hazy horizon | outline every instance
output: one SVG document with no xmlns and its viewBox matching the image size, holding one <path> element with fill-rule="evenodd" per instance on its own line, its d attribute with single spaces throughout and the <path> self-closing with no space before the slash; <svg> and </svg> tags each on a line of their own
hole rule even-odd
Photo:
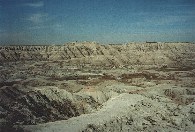
<svg viewBox="0 0 195 132">
<path fill-rule="evenodd" d="M 60 0 L 56 1 L 50 0 L 0 0 L 0 45 L 10 45 L 15 44 L 19 45 L 30 44 L 62 44 L 75 41 L 95 41 L 101 43 L 115 43 L 138 42 L 154 41 L 161 42 L 195 42 L 195 0 L 152 0 L 148 1 L 140 0 L 77 0 Z"/>
</svg>

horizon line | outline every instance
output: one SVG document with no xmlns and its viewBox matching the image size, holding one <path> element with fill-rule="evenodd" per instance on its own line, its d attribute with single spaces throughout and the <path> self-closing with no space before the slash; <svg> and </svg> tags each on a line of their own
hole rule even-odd
<svg viewBox="0 0 195 132">
<path fill-rule="evenodd" d="M 95 41 L 69 41 L 71 42 L 67 42 L 59 44 L 52 43 L 48 44 L 50 43 L 46 44 L 40 44 L 42 43 L 38 44 L 0 44 L 0 46 L 53 46 L 51 45 L 56 46 L 62 46 L 68 44 L 81 44 L 88 43 L 92 44 L 93 43 L 97 44 L 110 45 L 124 44 L 139 43 L 139 44 L 146 43 L 150 44 L 155 43 L 188 43 L 195 44 L 195 42 L 183 41 L 179 42 L 181 41 L 163 41 L 165 42 L 159 41 L 141 41 L 143 42 L 139 41 L 141 42 L 135 41 L 124 42 L 116 43 L 103 43 Z"/>
</svg>

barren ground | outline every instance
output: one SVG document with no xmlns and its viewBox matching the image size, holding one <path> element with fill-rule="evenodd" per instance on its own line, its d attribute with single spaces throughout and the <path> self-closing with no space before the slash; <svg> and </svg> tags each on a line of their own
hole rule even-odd
<svg viewBox="0 0 195 132">
<path fill-rule="evenodd" d="M 86 42 L 84 43 L 72 43 L 61 46 L 0 46 L 0 131 L 18 131 L 47 132 L 51 131 L 74 132 L 109 131 L 124 132 L 144 131 L 148 132 L 189 131 L 195 131 L 195 49 L 195 45 L 190 43 L 131 43 L 124 45 L 104 45 Z"/>
</svg>

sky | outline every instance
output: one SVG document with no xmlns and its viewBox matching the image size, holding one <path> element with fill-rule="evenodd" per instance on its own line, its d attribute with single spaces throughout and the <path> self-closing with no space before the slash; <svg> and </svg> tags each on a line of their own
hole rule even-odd
<svg viewBox="0 0 195 132">
<path fill-rule="evenodd" d="M 0 45 L 21 44 L 63 44 L 67 42 L 78 41 L 95 41 L 101 43 L 115 43 L 138 42 L 152 41 L 165 42 L 195 42 L 195 0 L 0 0 Z"/>
</svg>

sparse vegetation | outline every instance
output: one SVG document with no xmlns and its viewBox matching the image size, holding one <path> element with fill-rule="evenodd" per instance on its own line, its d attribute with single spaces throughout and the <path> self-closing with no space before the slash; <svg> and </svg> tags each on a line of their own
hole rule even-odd
<svg viewBox="0 0 195 132">
<path fill-rule="evenodd" d="M 124 45 L 105 45 L 85 43 L 76 43 L 59 46 L 14 46 L 0 47 L 0 60 L 1 64 L 0 69 L 0 119 L 5 121 L 0 123 L 0 131 L 33 131 L 35 127 L 41 130 L 46 131 L 50 129 L 50 126 L 44 127 L 45 123 L 54 122 L 50 125 L 54 128 L 66 129 L 71 131 L 75 130 L 84 131 L 152 131 L 156 126 L 160 129 L 173 130 L 190 130 L 194 121 L 191 117 L 194 105 L 194 99 L 195 73 L 194 69 L 195 65 L 193 57 L 195 50 L 194 45 L 187 42 L 185 48 L 182 43 L 173 44 L 167 43 L 147 42 L 143 44 L 132 43 Z M 182 126 L 185 121 L 189 128 Z M 35 125 L 29 127 L 25 125 Z M 72 118 L 70 123 L 69 118 Z"/>
</svg>

